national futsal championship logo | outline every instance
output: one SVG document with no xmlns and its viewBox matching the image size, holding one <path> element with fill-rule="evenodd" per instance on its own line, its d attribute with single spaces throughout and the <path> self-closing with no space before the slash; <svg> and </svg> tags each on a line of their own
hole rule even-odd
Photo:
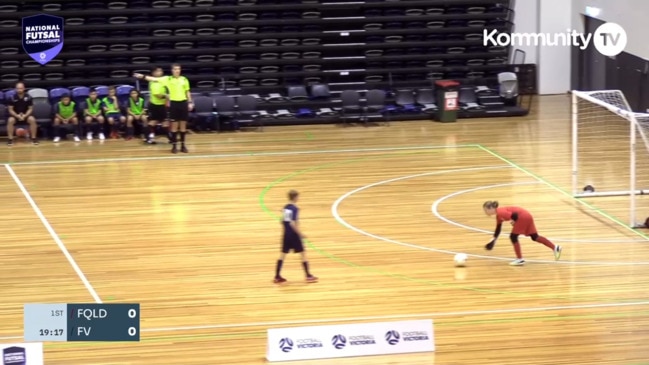
<svg viewBox="0 0 649 365">
<path fill-rule="evenodd" d="M 63 18 L 45 14 L 34 15 L 22 18 L 22 42 L 23 48 L 29 56 L 41 65 L 45 65 L 57 56 L 63 48 L 63 28 L 64 22 Z"/>
<path fill-rule="evenodd" d="M 26 352 L 25 348 L 14 346 L 15 347 L 10 347 L 3 349 L 2 354 L 2 365 L 27 365 L 26 356 Z"/>
</svg>

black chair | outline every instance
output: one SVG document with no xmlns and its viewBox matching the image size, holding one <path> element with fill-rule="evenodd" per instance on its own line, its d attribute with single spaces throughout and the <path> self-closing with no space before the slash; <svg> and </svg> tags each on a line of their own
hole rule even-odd
<svg viewBox="0 0 649 365">
<path fill-rule="evenodd" d="M 307 101 L 308 99 L 308 95 L 307 91 L 305 87 L 300 85 L 295 85 L 297 86 L 288 86 L 287 89 L 287 95 L 289 100 L 292 101 Z"/>
<path fill-rule="evenodd" d="M 395 104 L 400 107 L 401 111 L 407 113 L 418 113 L 420 110 L 418 105 L 416 104 L 414 91 L 410 89 L 401 89 L 397 91 L 395 97 Z"/>
<path fill-rule="evenodd" d="M 50 126 L 52 125 L 53 113 L 53 109 L 51 104 L 46 100 L 39 99 L 33 102 L 32 116 L 36 119 L 36 122 L 39 128 L 39 134 L 43 135 L 44 138 L 48 138 Z"/>
<path fill-rule="evenodd" d="M 5 133 L 6 135 L 7 116 L 8 116 L 7 106 L 3 104 L 0 104 L 0 134 L 4 135 Z"/>
<path fill-rule="evenodd" d="M 438 109 L 436 102 L 435 94 L 433 89 L 428 88 L 426 89 L 418 89 L 416 93 L 416 103 L 421 107 L 423 112 L 428 113 L 435 113 Z"/>
<path fill-rule="evenodd" d="M 310 86 L 310 90 L 311 96 L 313 100 L 329 100 L 331 97 L 330 91 L 328 85 L 324 84 L 315 84 Z"/>
<path fill-rule="evenodd" d="M 251 124 L 256 124 L 260 130 L 263 130 L 263 118 L 259 118 L 260 114 L 258 108 L 258 101 L 256 97 L 249 95 L 243 95 L 238 97 L 237 102 L 237 108 L 238 123 L 245 122 Z"/>
<path fill-rule="evenodd" d="M 386 95 L 385 91 L 376 89 L 373 89 L 366 92 L 366 103 L 364 113 L 365 118 L 378 117 L 383 119 L 385 124 L 389 126 L 389 113 L 386 113 L 385 109 Z"/>
<path fill-rule="evenodd" d="M 197 129 L 202 130 L 211 130 L 213 123 L 215 119 L 214 110 L 214 99 L 208 96 L 200 95 L 192 97 L 194 104 L 194 109 L 192 114 L 194 125 Z"/>
<path fill-rule="evenodd" d="M 459 103 L 461 109 L 467 111 L 479 111 L 484 109 L 484 107 L 478 103 L 478 99 L 474 87 L 461 87 L 459 91 L 458 99 Z"/>
<path fill-rule="evenodd" d="M 363 109 L 361 106 L 360 98 L 360 94 L 355 90 L 344 90 L 341 94 L 342 107 L 340 111 L 340 116 L 342 120 L 344 126 L 349 118 L 355 119 L 364 120 L 363 115 Z"/>
<path fill-rule="evenodd" d="M 221 131 L 221 126 L 224 121 L 227 120 L 234 122 L 235 129 L 237 128 L 236 123 L 236 106 L 235 99 L 229 96 L 222 95 L 220 96 L 216 96 L 214 99 L 217 115 L 217 131 Z"/>
</svg>

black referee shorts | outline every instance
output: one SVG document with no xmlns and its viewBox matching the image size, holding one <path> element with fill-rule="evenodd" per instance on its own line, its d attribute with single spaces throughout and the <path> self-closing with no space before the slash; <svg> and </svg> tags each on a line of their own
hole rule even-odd
<svg viewBox="0 0 649 365">
<path fill-rule="evenodd" d="M 302 241 L 298 236 L 294 235 L 286 235 L 283 237 L 282 248 L 282 253 L 289 253 L 291 250 L 295 253 L 300 253 L 304 251 L 304 247 Z"/>
<path fill-rule="evenodd" d="M 166 106 L 163 104 L 159 105 L 155 104 L 149 104 L 148 107 L 148 111 L 149 119 L 155 121 L 161 122 L 166 120 L 167 118 L 167 113 Z"/>
<path fill-rule="evenodd" d="M 189 117 L 188 102 L 186 101 L 170 101 L 169 112 L 169 119 L 176 122 L 183 121 L 188 121 Z"/>
</svg>

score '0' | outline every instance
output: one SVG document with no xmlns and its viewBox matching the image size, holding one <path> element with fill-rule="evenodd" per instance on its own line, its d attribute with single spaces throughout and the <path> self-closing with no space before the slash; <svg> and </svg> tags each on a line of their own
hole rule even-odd
<svg viewBox="0 0 649 365">
<path fill-rule="evenodd" d="M 137 316 L 137 312 L 136 310 L 131 308 L 131 309 L 128 310 L 128 314 L 129 318 L 136 318 Z"/>
<path fill-rule="evenodd" d="M 137 330 L 133 327 L 129 327 L 128 330 L 128 335 L 131 336 L 135 336 L 137 334 Z"/>
</svg>

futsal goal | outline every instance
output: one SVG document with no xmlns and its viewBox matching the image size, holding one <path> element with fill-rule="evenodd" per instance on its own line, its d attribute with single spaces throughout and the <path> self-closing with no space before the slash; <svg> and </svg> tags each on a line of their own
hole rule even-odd
<svg viewBox="0 0 649 365">
<path fill-rule="evenodd" d="M 629 226 L 635 228 L 644 227 L 644 217 L 649 215 L 649 202 L 639 207 L 639 196 L 649 194 L 649 114 L 633 112 L 621 90 L 599 90 L 597 91 L 572 91 L 572 193 L 575 198 L 615 197 L 619 200 L 628 197 L 628 204 L 619 210 L 629 210 L 628 217 Z M 637 221 L 640 216 L 643 222 Z"/>
</svg>

